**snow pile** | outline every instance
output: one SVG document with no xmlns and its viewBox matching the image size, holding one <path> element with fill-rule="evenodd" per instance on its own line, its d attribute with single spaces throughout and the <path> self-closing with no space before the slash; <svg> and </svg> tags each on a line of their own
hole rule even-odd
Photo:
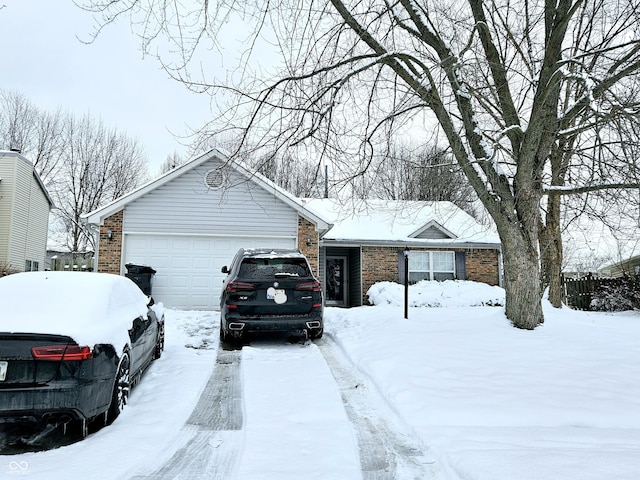
<svg viewBox="0 0 640 480">
<path fill-rule="evenodd" d="M 501 306 L 505 304 L 505 293 L 503 288 L 482 283 L 469 281 L 448 280 L 443 282 L 433 281 L 422 281 L 409 286 L 409 307 L 451 307 L 474 306 Z M 404 305 L 404 286 L 393 282 L 380 282 L 372 286 L 367 293 L 371 305 Z"/>
</svg>

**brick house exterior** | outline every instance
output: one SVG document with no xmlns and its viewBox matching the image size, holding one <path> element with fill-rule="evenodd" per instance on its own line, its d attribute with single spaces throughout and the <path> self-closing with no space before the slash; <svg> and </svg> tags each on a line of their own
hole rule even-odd
<svg viewBox="0 0 640 480">
<path fill-rule="evenodd" d="M 386 247 L 362 246 L 362 283 L 363 301 L 366 305 L 366 293 L 373 284 L 381 281 L 398 282 L 399 278 L 398 257 L 399 248 L 395 247 Z"/>
<path fill-rule="evenodd" d="M 373 284 L 383 281 L 396 282 L 401 282 L 398 259 L 402 252 L 398 247 L 378 246 L 361 246 L 361 273 L 362 295 L 360 302 L 353 300 L 352 303 L 366 305 L 368 301 L 366 293 Z M 98 264 L 98 271 L 119 274 L 121 269 L 122 231 L 123 210 L 122 210 L 105 219 L 104 226 L 100 229 L 99 242 L 100 254 Z M 466 251 L 466 279 L 493 285 L 500 285 L 500 266 L 499 250 L 491 249 L 459 249 L 454 251 Z M 302 216 L 298 216 L 298 249 L 306 255 L 315 275 L 321 278 L 322 272 L 320 265 L 320 242 L 319 233 L 313 223 Z M 414 248 L 415 251 L 435 249 L 426 249 Z M 107 232 L 111 231 L 111 239 Z"/>
<path fill-rule="evenodd" d="M 471 249 L 466 251 L 467 279 L 470 280 L 485 283 L 495 286 L 500 284 L 500 254 L 499 250 L 483 249 Z"/>
<path fill-rule="evenodd" d="M 98 257 L 97 272 L 120 274 L 121 270 L 121 259 L 123 232 L 123 216 L 124 210 L 120 211 L 106 218 L 99 231 L 99 238 L 98 242 L 100 255 Z M 319 276 L 319 234 L 314 224 L 302 216 L 298 216 L 298 249 L 307 257 L 315 275 Z"/>
<path fill-rule="evenodd" d="M 319 234 L 314 224 L 310 221 L 299 215 L 298 216 L 298 237 L 297 241 L 299 250 L 306 256 L 316 276 L 320 276 L 319 261 Z"/>
<path fill-rule="evenodd" d="M 147 265 L 156 270 L 153 292 L 154 298 L 169 307 L 185 309 L 216 309 L 224 274 L 221 267 L 229 264 L 239 247 L 296 248 L 305 254 L 324 288 L 327 305 L 350 307 L 367 304 L 366 292 L 374 283 L 382 281 L 400 282 L 402 252 L 406 247 L 413 251 L 448 251 L 448 263 L 455 259 L 454 277 L 499 285 L 501 256 L 499 239 L 450 202 L 422 202 L 362 201 L 351 199 L 337 211 L 338 199 L 303 199 L 295 197 L 264 177 L 225 157 L 222 152 L 212 150 L 105 206 L 84 216 L 84 220 L 98 230 L 95 264 L 97 271 L 123 275 L 127 263 Z"/>
<path fill-rule="evenodd" d="M 373 284 L 382 281 L 397 282 L 401 283 L 398 258 L 402 254 L 402 250 L 395 247 L 370 247 L 362 246 L 362 280 L 363 304 L 367 304 L 366 293 Z M 499 285 L 500 281 L 499 260 L 499 251 L 490 249 L 459 249 L 453 251 L 464 251 L 466 255 L 466 280 L 486 283 L 490 285 Z M 437 249 L 424 249 L 414 248 L 413 251 L 432 251 Z"/>
<path fill-rule="evenodd" d="M 122 235 L 123 217 L 123 210 L 120 211 L 108 217 L 104 221 L 104 225 L 100 227 L 99 239 L 97 271 L 107 273 L 120 274 L 121 268 Z"/>
</svg>

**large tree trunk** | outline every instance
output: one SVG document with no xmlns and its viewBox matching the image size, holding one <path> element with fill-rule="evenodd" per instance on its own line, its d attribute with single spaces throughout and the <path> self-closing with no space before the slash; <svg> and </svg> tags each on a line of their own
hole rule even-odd
<svg viewBox="0 0 640 480">
<path fill-rule="evenodd" d="M 493 217 L 502 241 L 504 272 L 504 285 L 506 296 L 505 314 L 515 327 L 532 330 L 544 322 L 542 307 L 541 275 L 538 236 L 540 223 L 539 211 L 540 193 L 536 186 L 534 168 L 520 170 L 516 189 L 514 193 L 514 209 L 509 208 L 509 201 L 504 204 L 505 208 L 495 211 Z M 521 158 L 522 163 L 531 162 L 532 158 Z"/>
<path fill-rule="evenodd" d="M 514 235 L 512 232 L 502 237 L 504 270 L 504 284 L 506 295 L 506 315 L 516 327 L 524 329 L 533 329 L 544 322 L 544 318 L 541 301 L 542 297 L 539 287 L 540 283 L 540 272 L 539 261 L 536 249 L 526 244 L 522 236 Z"/>
<path fill-rule="evenodd" d="M 563 299 L 562 276 L 563 251 L 560 220 L 560 197 L 557 195 L 550 195 L 548 199 L 547 210 L 545 224 L 540 230 L 540 243 L 542 270 L 542 283 L 543 287 L 549 286 L 549 301 L 556 308 L 561 308 Z"/>
</svg>

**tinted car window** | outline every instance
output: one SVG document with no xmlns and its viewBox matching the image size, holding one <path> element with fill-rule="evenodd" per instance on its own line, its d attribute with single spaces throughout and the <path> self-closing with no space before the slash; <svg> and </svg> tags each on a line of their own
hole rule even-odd
<svg viewBox="0 0 640 480">
<path fill-rule="evenodd" d="M 277 277 L 310 277 L 311 273 L 304 259 L 247 259 L 242 262 L 239 271 L 239 277 L 255 279 L 267 279 Z"/>
</svg>

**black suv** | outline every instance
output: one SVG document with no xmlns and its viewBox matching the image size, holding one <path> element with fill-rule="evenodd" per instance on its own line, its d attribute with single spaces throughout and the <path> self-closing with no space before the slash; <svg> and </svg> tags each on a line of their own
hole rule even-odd
<svg viewBox="0 0 640 480">
<path fill-rule="evenodd" d="M 229 274 L 224 281 L 220 299 L 221 316 L 220 339 L 225 342 L 242 340 L 246 333 L 285 332 L 302 335 L 312 339 L 320 338 L 323 334 L 323 302 L 321 284 L 313 274 L 306 257 L 299 250 L 269 249 L 240 249 L 235 256 L 230 267 L 223 266 L 221 272 Z"/>
</svg>

